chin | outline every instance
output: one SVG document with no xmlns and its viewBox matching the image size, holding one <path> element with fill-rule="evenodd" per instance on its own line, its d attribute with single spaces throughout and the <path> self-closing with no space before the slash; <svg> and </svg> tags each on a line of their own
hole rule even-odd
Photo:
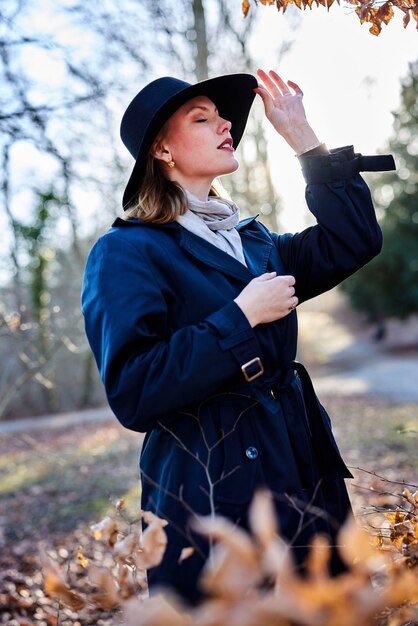
<svg viewBox="0 0 418 626">
<path fill-rule="evenodd" d="M 235 159 L 232 159 L 230 164 L 222 168 L 222 170 L 219 170 L 218 174 L 215 176 L 221 176 L 225 175 L 230 174 L 238 170 L 240 165 L 237 159 L 233 158 Z"/>
</svg>

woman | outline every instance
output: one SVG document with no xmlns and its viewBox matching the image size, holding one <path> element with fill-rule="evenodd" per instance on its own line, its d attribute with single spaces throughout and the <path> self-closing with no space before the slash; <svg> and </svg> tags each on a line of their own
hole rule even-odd
<svg viewBox="0 0 418 626">
<path fill-rule="evenodd" d="M 116 219 L 111 229 L 96 243 L 87 261 L 82 298 L 87 333 L 113 411 L 124 427 L 146 433 L 141 453 L 142 507 L 168 520 L 168 545 L 162 564 L 148 572 L 150 589 L 159 584 L 169 584 L 191 603 L 202 597 L 197 581 L 208 551 L 207 543 L 190 529 L 190 519 L 197 514 L 221 514 L 246 527 L 249 502 L 257 486 L 267 486 L 273 495 L 281 532 L 292 545 L 296 562 L 301 565 L 313 534 L 326 531 L 333 543 L 339 526 L 351 510 L 343 478 L 352 477 L 341 457 L 332 434 L 329 417 L 317 399 L 305 368 L 295 361 L 297 333 L 296 305 L 337 285 L 381 251 L 381 233 L 375 217 L 370 191 L 358 171 L 395 169 L 391 156 L 362 157 L 349 146 L 328 151 L 308 124 L 302 102 L 303 93 L 297 84 L 283 81 L 277 73 L 259 70 L 260 86 L 252 75 L 241 74 L 226 75 L 192 85 L 169 77 L 155 80 L 138 93 L 124 114 L 120 136 L 136 161 L 122 201 L 129 219 Z M 239 168 L 234 150 L 240 141 L 255 93 L 262 98 L 267 118 L 298 156 L 307 183 L 306 200 L 318 224 L 294 235 L 270 233 L 254 216 L 239 222 L 237 206 L 218 196 L 212 181 Z M 195 546 L 194 554 L 181 564 L 177 560 L 185 546 Z M 331 569 L 337 574 L 343 567 L 335 551 Z"/>
</svg>

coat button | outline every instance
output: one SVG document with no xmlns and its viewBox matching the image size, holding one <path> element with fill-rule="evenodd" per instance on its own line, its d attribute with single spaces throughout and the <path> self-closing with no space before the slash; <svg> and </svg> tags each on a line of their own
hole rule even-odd
<svg viewBox="0 0 418 626">
<path fill-rule="evenodd" d="M 257 458 L 259 453 L 256 447 L 251 446 L 246 449 L 246 455 L 249 459 L 253 460 Z"/>
</svg>

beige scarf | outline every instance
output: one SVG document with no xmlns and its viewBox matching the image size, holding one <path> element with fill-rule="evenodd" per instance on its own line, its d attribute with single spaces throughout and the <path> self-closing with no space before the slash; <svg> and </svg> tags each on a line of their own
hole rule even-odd
<svg viewBox="0 0 418 626">
<path fill-rule="evenodd" d="M 186 213 L 175 218 L 183 227 L 206 240 L 237 259 L 246 266 L 240 235 L 235 228 L 239 221 L 239 210 L 236 204 L 223 198 L 210 196 L 207 201 L 202 201 L 185 189 L 184 191 L 188 202 L 188 209 Z"/>
</svg>

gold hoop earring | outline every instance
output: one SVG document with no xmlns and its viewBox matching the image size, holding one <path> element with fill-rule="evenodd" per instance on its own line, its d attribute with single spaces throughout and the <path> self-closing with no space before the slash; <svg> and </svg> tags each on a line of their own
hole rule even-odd
<svg viewBox="0 0 418 626">
<path fill-rule="evenodd" d="M 170 168 L 174 168 L 175 166 L 175 162 L 172 160 L 171 160 L 167 162 L 167 166 Z"/>
</svg>

